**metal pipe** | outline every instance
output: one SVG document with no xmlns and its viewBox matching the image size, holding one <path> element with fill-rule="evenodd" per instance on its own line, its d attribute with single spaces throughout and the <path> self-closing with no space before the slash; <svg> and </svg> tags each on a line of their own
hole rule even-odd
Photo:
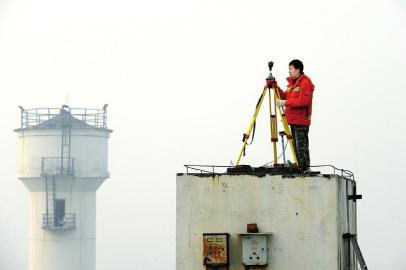
<svg viewBox="0 0 406 270">
<path fill-rule="evenodd" d="M 285 149 L 284 144 L 285 146 L 284 141 L 284 137 L 285 133 L 283 132 L 278 133 L 280 134 L 281 138 L 282 147 L 283 161 L 284 165 L 286 165 Z"/>
</svg>

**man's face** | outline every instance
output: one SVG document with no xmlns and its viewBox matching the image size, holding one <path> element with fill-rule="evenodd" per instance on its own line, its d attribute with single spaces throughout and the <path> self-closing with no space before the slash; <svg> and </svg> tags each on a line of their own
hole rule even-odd
<svg viewBox="0 0 406 270">
<path fill-rule="evenodd" d="M 292 65 L 290 65 L 289 68 L 289 73 L 290 77 L 294 78 L 295 79 L 299 77 L 300 75 L 300 69 L 294 69 L 296 68 Z"/>
</svg>

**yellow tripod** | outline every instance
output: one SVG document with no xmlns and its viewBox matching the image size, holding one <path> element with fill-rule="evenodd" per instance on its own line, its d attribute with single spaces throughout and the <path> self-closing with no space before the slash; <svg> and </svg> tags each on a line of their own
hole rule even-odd
<svg viewBox="0 0 406 270">
<path fill-rule="evenodd" d="M 247 131 L 244 135 L 243 140 L 243 144 L 242 146 L 236 162 L 236 166 L 240 165 L 239 164 L 248 142 L 248 140 L 255 125 L 256 119 L 260 110 L 262 104 L 265 98 L 267 91 L 269 98 L 270 122 L 271 137 L 271 141 L 273 144 L 274 164 L 277 164 L 277 146 L 276 144 L 278 140 L 277 117 L 277 109 L 280 115 L 283 125 L 290 147 L 294 161 L 295 165 L 298 165 L 297 158 L 295 150 L 292 139 L 292 135 L 288 124 L 286 120 L 284 108 L 276 105 L 276 100 L 280 98 L 280 94 L 277 88 L 270 88 L 264 87 L 262 94 L 259 100 Z M 274 97 L 272 101 L 272 91 Z"/>
</svg>

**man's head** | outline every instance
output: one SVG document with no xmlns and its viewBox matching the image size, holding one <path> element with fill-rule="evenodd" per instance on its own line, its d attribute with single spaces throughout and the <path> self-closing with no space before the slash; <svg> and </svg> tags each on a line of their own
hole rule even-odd
<svg viewBox="0 0 406 270">
<path fill-rule="evenodd" d="M 289 74 L 292 78 L 296 79 L 297 78 L 302 74 L 303 74 L 303 70 L 304 68 L 303 64 L 300 60 L 294 59 L 289 64 Z"/>
</svg>

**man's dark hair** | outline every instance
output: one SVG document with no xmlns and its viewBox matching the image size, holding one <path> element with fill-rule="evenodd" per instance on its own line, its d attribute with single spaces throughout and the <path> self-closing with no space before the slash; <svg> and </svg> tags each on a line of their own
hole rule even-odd
<svg viewBox="0 0 406 270">
<path fill-rule="evenodd" d="M 296 59 L 292 60 L 289 64 L 289 66 L 293 66 L 296 69 L 300 69 L 300 73 L 303 74 L 304 65 L 303 64 L 300 60 Z"/>
</svg>

